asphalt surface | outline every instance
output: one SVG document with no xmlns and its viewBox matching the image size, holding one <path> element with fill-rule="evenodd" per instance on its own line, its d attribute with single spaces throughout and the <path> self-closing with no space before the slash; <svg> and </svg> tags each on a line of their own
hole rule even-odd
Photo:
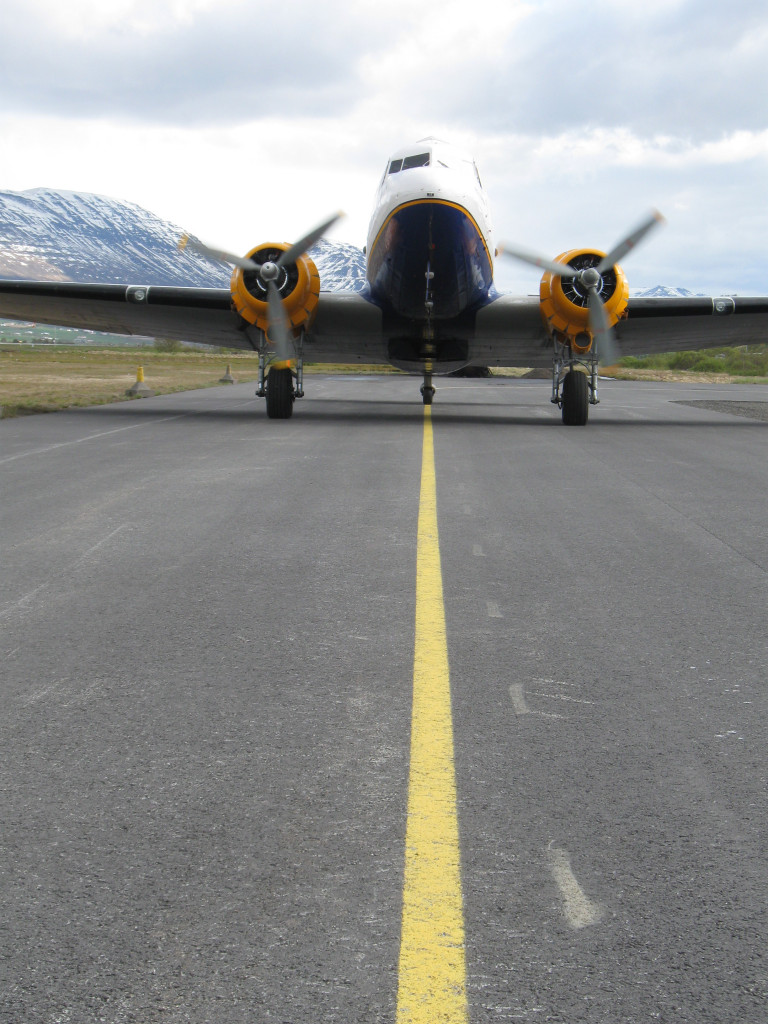
<svg viewBox="0 0 768 1024">
<path fill-rule="evenodd" d="M 0 1021 L 69 1024 L 395 1021 L 414 636 L 415 557 L 423 415 L 414 378 L 311 378 L 290 422 L 268 421 L 249 384 L 0 422 L 1 598 Z M 563 428 L 544 381 L 442 381 L 433 408 L 438 514 L 451 673 L 470 1021 L 762 1022 L 766 1019 L 768 928 L 766 660 L 768 424 L 752 406 L 768 397 L 757 387 L 605 383 L 587 428 Z"/>
</svg>

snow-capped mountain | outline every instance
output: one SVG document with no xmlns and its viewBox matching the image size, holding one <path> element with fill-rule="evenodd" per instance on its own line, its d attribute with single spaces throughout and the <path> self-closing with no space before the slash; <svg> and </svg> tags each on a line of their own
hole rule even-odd
<svg viewBox="0 0 768 1024">
<path fill-rule="evenodd" d="M 185 231 L 134 204 L 92 194 L 39 188 L 20 192 L 0 192 L 0 278 L 38 280 L 213 287 L 229 286 L 231 266 L 189 250 L 180 252 L 176 244 Z M 365 279 L 363 251 L 351 245 L 323 240 L 311 250 L 325 290 L 362 289 Z"/>
<path fill-rule="evenodd" d="M 322 239 L 308 252 L 317 267 L 320 277 L 322 290 L 335 291 L 349 290 L 354 291 L 361 291 L 366 285 L 365 268 L 365 259 L 362 249 L 351 244 Z"/>
<path fill-rule="evenodd" d="M 659 285 L 643 289 L 636 289 L 631 291 L 632 297 L 695 297 L 703 293 L 696 293 L 688 289 L 681 287 L 675 287 Z"/>
<path fill-rule="evenodd" d="M 185 231 L 134 204 L 94 194 L 38 188 L 20 192 L 0 192 L 0 278 L 63 281 L 213 287 L 228 287 L 232 267 L 189 250 L 179 251 L 176 244 Z M 322 290 L 362 290 L 365 284 L 365 258 L 360 247 L 323 238 L 310 252 L 319 270 Z M 636 297 L 694 296 L 689 289 L 660 286 L 632 291 Z"/>
<path fill-rule="evenodd" d="M 178 251 L 177 244 L 182 231 L 138 206 L 97 195 L 47 189 L 34 189 L 19 193 L 0 192 L 0 272 L 4 277 L 84 282 L 133 283 L 206 286 L 227 282 L 228 274 L 224 265 L 192 253 Z"/>
</svg>

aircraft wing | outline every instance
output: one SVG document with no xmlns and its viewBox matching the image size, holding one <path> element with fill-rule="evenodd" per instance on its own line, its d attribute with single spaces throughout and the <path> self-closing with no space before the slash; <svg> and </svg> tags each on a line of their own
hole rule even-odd
<svg viewBox="0 0 768 1024">
<path fill-rule="evenodd" d="M 175 339 L 209 345 L 253 350 L 251 343 L 232 311 L 230 289 L 47 282 L 0 280 L 0 317 L 134 336 Z M 614 329 L 618 349 L 624 355 L 765 342 L 768 325 L 768 297 L 722 297 L 660 298 L 630 298 L 626 317 Z M 552 344 L 543 326 L 538 296 L 501 295 L 475 313 L 474 322 L 456 323 L 454 335 L 466 341 L 471 364 L 489 366 L 551 366 Z M 391 357 L 388 333 L 381 309 L 355 292 L 321 292 L 314 323 L 304 345 L 306 362 L 352 362 L 389 363 Z"/>
<path fill-rule="evenodd" d="M 622 355 L 642 355 L 658 352 L 681 351 L 701 348 L 765 343 L 768 332 L 768 297 L 666 297 L 630 298 L 626 316 L 614 329 L 615 345 Z M 521 297 L 502 295 L 477 312 L 472 350 L 472 364 L 491 366 L 551 366 L 552 343 L 543 327 L 538 296 Z"/>
<path fill-rule="evenodd" d="M 230 290 L 226 288 L 196 288 L 159 286 L 61 283 L 10 280 L 0 282 L 0 317 L 131 336 L 174 339 L 209 345 L 254 350 L 233 311 Z M 305 348 L 306 361 L 356 361 L 387 362 L 386 347 L 383 342 L 381 311 L 354 292 L 326 292 L 321 294 L 313 327 Z"/>
<path fill-rule="evenodd" d="M 229 288 L 211 288 L 0 280 L 0 317 L 140 337 L 163 338 L 253 351 L 253 346 L 233 311 Z M 389 335 L 380 308 L 356 292 L 321 292 L 312 328 L 305 339 L 306 362 L 337 362 L 390 363 Z M 448 332 L 464 340 L 472 362 L 484 365 L 550 365 L 552 348 L 540 317 L 538 298 L 503 296 L 478 311 L 474 330 L 468 321 Z M 394 331 L 400 335 L 410 326 L 401 322 Z"/>
<path fill-rule="evenodd" d="M 706 297 L 630 298 L 626 319 L 619 322 L 615 330 L 616 341 L 623 355 L 689 350 L 701 348 L 765 343 L 768 330 L 768 297 Z"/>
<path fill-rule="evenodd" d="M 0 282 L 0 317 L 132 336 L 168 338 L 239 347 L 250 347 L 236 329 L 236 322 L 231 313 L 231 297 L 228 289 L 219 289 L 40 282 L 11 280 Z"/>
</svg>

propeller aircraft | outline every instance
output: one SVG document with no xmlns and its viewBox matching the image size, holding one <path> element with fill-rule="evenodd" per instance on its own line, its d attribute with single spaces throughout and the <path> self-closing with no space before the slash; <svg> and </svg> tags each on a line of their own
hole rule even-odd
<svg viewBox="0 0 768 1024">
<path fill-rule="evenodd" d="M 590 248 L 572 249 L 553 260 L 507 245 L 495 247 L 487 198 L 474 160 L 441 140 L 429 138 L 395 152 L 387 162 L 379 186 L 366 244 L 366 285 L 362 292 L 324 292 L 310 249 L 342 216 L 335 213 L 295 243 L 264 243 L 240 257 L 185 235 L 178 245 L 233 265 L 230 288 L 192 288 L 134 284 L 87 284 L 10 280 L 0 281 L 0 316 L 129 335 L 162 337 L 256 351 L 259 362 L 257 397 L 264 397 L 269 418 L 287 419 L 304 393 L 304 362 L 390 364 L 422 377 L 421 398 L 429 406 L 435 397 L 434 376 L 479 367 L 506 366 L 549 367 L 552 375 L 551 401 L 560 408 L 564 425 L 586 425 L 590 406 L 598 403 L 598 365 L 612 364 L 623 355 L 759 342 L 764 340 L 768 297 L 630 298 L 627 279 L 619 263 L 664 219 L 655 211 L 608 252 Z M 501 254 L 530 263 L 544 270 L 538 297 L 500 294 L 494 285 L 494 259 Z"/>
</svg>

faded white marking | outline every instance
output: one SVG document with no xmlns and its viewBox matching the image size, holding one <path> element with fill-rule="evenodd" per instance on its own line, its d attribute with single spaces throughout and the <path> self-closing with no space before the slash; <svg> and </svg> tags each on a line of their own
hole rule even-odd
<svg viewBox="0 0 768 1024">
<path fill-rule="evenodd" d="M 562 715 L 534 710 L 529 707 L 525 699 L 525 693 L 523 684 L 512 684 L 508 687 L 513 706 L 516 715 L 520 716 L 529 714 L 539 717 L 558 719 L 562 719 Z"/>
<path fill-rule="evenodd" d="M 23 706 L 27 707 L 40 702 L 47 698 L 52 697 L 60 691 L 61 687 L 61 683 L 53 683 L 31 692 L 26 696 L 21 698 L 21 702 Z"/>
<path fill-rule="evenodd" d="M 536 691 L 531 691 L 533 695 L 546 698 L 588 705 L 594 704 L 595 702 L 583 699 L 573 697 L 563 694 L 553 694 Z"/>
<path fill-rule="evenodd" d="M 589 899 L 580 886 L 571 868 L 568 851 L 554 847 L 551 842 L 547 851 L 550 869 L 562 897 L 564 914 L 569 925 L 575 929 L 581 929 L 598 923 L 604 914 L 601 907 Z"/>
<path fill-rule="evenodd" d="M 42 454 L 65 447 L 79 444 L 114 434 L 182 418 L 189 415 L 189 412 L 177 415 L 150 420 L 104 431 L 63 442 L 53 444 L 8 456 L 0 460 L 0 465 L 32 455 Z"/>
<path fill-rule="evenodd" d="M 512 700 L 514 712 L 518 715 L 530 714 L 530 709 L 527 705 L 524 694 L 524 688 L 522 684 L 510 684 L 509 691 Z"/>
<path fill-rule="evenodd" d="M 122 524 L 87 550 L 74 561 L 52 577 L 9 605 L 0 612 L 0 618 L 3 618 L 17 610 L 27 607 L 39 593 L 47 588 L 56 580 L 61 578 L 74 570 L 91 555 L 123 530 L 130 528 L 131 524 Z"/>
<path fill-rule="evenodd" d="M 487 601 L 487 611 L 488 617 L 497 618 L 503 618 L 503 616 L 499 606 L 496 602 Z"/>
<path fill-rule="evenodd" d="M 529 693 L 533 695 L 549 699 L 555 699 L 563 701 L 588 705 L 594 704 L 595 702 L 581 698 L 572 697 L 566 694 L 529 689 Z M 570 687 L 577 688 L 580 684 L 547 678 L 535 678 L 531 680 L 532 687 L 536 685 L 542 687 Z"/>
<path fill-rule="evenodd" d="M 473 555 L 477 557 L 485 557 L 485 554 L 483 550 L 481 545 L 477 544 L 473 544 Z"/>
</svg>

